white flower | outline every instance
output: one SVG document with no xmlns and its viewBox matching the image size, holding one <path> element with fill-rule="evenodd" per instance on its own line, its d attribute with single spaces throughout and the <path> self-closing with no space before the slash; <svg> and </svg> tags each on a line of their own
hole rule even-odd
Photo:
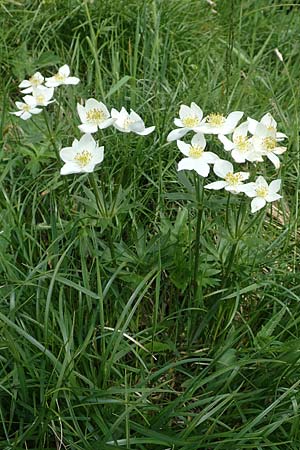
<svg viewBox="0 0 300 450">
<path fill-rule="evenodd" d="M 16 106 L 20 110 L 16 112 L 12 112 L 10 113 L 20 117 L 21 119 L 26 120 L 30 118 L 33 114 L 37 114 L 41 112 L 43 110 L 39 108 L 36 108 L 37 104 L 35 100 L 32 96 L 26 95 L 28 96 L 23 97 L 24 102 L 15 102 Z"/>
<path fill-rule="evenodd" d="M 48 88 L 44 86 L 40 86 L 38 87 L 33 89 L 32 95 L 30 96 L 25 96 L 31 98 L 35 101 L 37 106 L 46 106 L 51 103 L 55 101 L 50 99 L 53 97 L 54 89 L 55 88 Z"/>
<path fill-rule="evenodd" d="M 186 157 L 181 160 L 178 165 L 178 170 L 194 170 L 203 177 L 207 177 L 209 173 L 210 169 L 208 164 L 215 163 L 219 158 L 217 155 L 211 152 L 205 152 L 206 141 L 203 134 L 198 133 L 191 139 L 191 144 L 187 144 L 180 140 L 177 140 L 177 145 L 180 150 Z"/>
<path fill-rule="evenodd" d="M 278 132 L 277 131 L 277 123 L 270 113 L 266 113 L 259 122 L 249 117 L 248 116 L 247 122 L 248 120 L 248 128 L 249 132 L 253 135 L 255 134 L 257 124 L 260 123 L 267 127 L 267 129 L 273 133 L 273 135 L 275 131 L 275 135 L 276 141 L 280 142 L 281 141 L 287 138 L 287 137 L 284 133 Z"/>
<path fill-rule="evenodd" d="M 146 128 L 144 122 L 138 114 L 131 109 L 129 114 L 126 109 L 122 107 L 120 112 L 113 108 L 112 108 L 111 112 L 111 116 L 115 119 L 113 126 L 120 131 L 128 133 L 131 132 L 135 133 L 139 135 L 147 135 L 154 131 L 155 127 L 153 126 Z"/>
<path fill-rule="evenodd" d="M 167 137 L 167 141 L 171 141 L 178 140 L 191 130 L 198 133 L 203 131 L 199 128 L 203 123 L 202 118 L 203 120 L 203 112 L 199 106 L 192 101 L 190 108 L 186 105 L 181 105 L 179 112 L 179 119 L 175 117 L 174 121 L 175 125 L 180 129 L 172 130 Z"/>
<path fill-rule="evenodd" d="M 277 170 L 280 166 L 280 161 L 277 155 L 279 155 L 285 152 L 287 148 L 283 147 L 277 145 L 277 136 L 276 129 L 267 126 L 260 122 L 255 126 L 255 131 L 251 140 L 255 151 L 261 155 L 261 156 L 265 156 L 272 162 Z"/>
<path fill-rule="evenodd" d="M 204 122 L 205 122 L 200 128 L 199 132 L 206 134 L 216 134 L 227 135 L 233 132 L 238 122 L 241 118 L 243 116 L 243 112 L 239 111 L 236 111 L 231 113 L 226 117 L 218 113 L 212 113 L 205 117 Z"/>
<path fill-rule="evenodd" d="M 264 161 L 259 153 L 255 152 L 251 139 L 247 137 L 248 127 L 248 122 L 246 121 L 239 125 L 233 132 L 232 141 L 223 135 L 218 135 L 219 140 L 222 142 L 226 151 L 231 151 L 231 155 L 235 161 L 239 163 L 243 163 L 247 161 Z"/>
<path fill-rule="evenodd" d="M 56 87 L 62 85 L 76 85 L 80 82 L 79 78 L 75 77 L 70 77 L 70 69 L 68 65 L 67 64 L 59 68 L 58 73 L 51 77 L 47 78 L 46 77 L 46 81 L 45 85 L 48 87 Z"/>
<path fill-rule="evenodd" d="M 68 147 L 60 149 L 60 157 L 65 163 L 60 172 L 62 175 L 66 175 L 74 173 L 89 172 L 93 172 L 95 165 L 102 162 L 104 157 L 104 147 L 98 147 L 96 142 L 90 134 L 84 134 L 79 141 L 76 138 L 73 142 L 72 147 Z"/>
<path fill-rule="evenodd" d="M 77 110 L 82 123 L 82 125 L 77 126 L 82 132 L 87 133 L 93 133 L 97 132 L 98 128 L 101 129 L 107 128 L 109 126 L 116 120 L 111 118 L 108 110 L 104 104 L 92 98 L 91 98 L 86 101 L 85 107 L 77 103 Z"/>
<path fill-rule="evenodd" d="M 34 88 L 36 88 L 41 85 L 44 81 L 44 77 L 42 76 L 40 72 L 36 72 L 33 76 L 28 79 L 30 80 L 23 80 L 19 85 L 20 88 L 24 88 L 20 91 L 25 94 L 32 93 Z"/>
<path fill-rule="evenodd" d="M 281 184 L 281 180 L 279 179 L 272 181 L 269 186 L 264 177 L 259 176 L 256 181 L 243 185 L 240 192 L 244 192 L 248 197 L 254 198 L 251 202 L 251 212 L 253 213 L 257 211 L 265 206 L 267 202 L 272 202 L 277 200 L 283 197 L 277 193 L 279 191 Z"/>
<path fill-rule="evenodd" d="M 217 181 L 209 184 L 205 186 L 206 189 L 210 189 L 217 190 L 225 188 L 225 190 L 233 193 L 237 193 L 241 192 L 242 182 L 250 177 L 248 172 L 238 172 L 234 173 L 233 169 L 233 165 L 229 162 L 224 160 L 219 159 L 214 165 L 213 170 L 217 176 L 224 179 L 224 181 Z"/>
</svg>

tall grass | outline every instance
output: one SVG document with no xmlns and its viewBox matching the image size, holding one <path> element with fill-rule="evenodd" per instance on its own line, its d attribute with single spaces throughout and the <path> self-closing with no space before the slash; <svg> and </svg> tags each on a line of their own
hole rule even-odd
<svg viewBox="0 0 300 450">
<path fill-rule="evenodd" d="M 1 94 L 0 255 L 0 449 L 85 449 L 189 450 L 300 449 L 299 418 L 299 230 L 299 94 L 298 53 L 300 17 L 297 5 L 281 1 L 216 1 L 215 7 L 203 0 L 184 0 L 29 1 L 1 1 Z M 187 172 L 176 172 L 179 154 L 176 144 L 165 142 L 180 104 L 195 101 L 206 111 L 227 112 L 238 109 L 257 119 L 269 111 L 289 138 L 288 150 L 283 156 L 280 176 L 283 181 L 283 200 L 261 213 L 254 223 L 247 204 L 239 198 L 206 191 L 203 197 L 195 195 L 202 183 Z M 105 157 L 92 178 L 86 174 L 61 177 L 55 152 L 79 137 L 76 103 L 91 96 L 103 101 L 110 107 L 131 107 L 141 114 L 147 125 L 156 124 L 155 133 L 146 137 L 118 134 L 108 128 L 96 136 L 105 148 Z M 61 108 L 48 107 L 47 126 L 42 115 L 24 122 L 8 114 L 20 97 L 18 83 L 38 70 L 48 76 L 66 62 L 82 82 L 76 87 L 62 88 L 60 98 Z M 283 54 L 283 63 L 276 55 L 276 47 Z M 275 172 L 266 163 L 266 174 Z"/>
</svg>

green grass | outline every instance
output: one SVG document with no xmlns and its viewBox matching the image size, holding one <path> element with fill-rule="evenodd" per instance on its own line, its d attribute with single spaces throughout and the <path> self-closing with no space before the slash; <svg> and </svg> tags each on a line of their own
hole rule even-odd
<svg viewBox="0 0 300 450">
<path fill-rule="evenodd" d="M 1 0 L 0 5 L 1 102 L 0 249 L 0 449 L 141 450 L 194 450 L 299 449 L 300 356 L 299 197 L 299 6 L 283 1 L 216 1 L 215 11 L 205 0 L 198 0 L 12 1 Z M 282 200 L 253 217 L 250 212 L 248 199 L 227 194 L 205 191 L 202 199 L 195 188 L 203 183 L 190 172 L 176 172 L 180 155 L 175 143 L 165 141 L 181 105 L 194 101 L 206 111 L 230 112 L 237 109 L 258 120 L 269 111 L 278 122 L 278 129 L 288 135 L 288 150 L 281 158 L 279 176 L 269 161 L 262 172 L 270 179 L 280 176 L 283 182 Z M 94 177 L 84 174 L 62 177 L 55 153 L 80 136 L 76 102 L 91 97 L 104 101 L 108 108 L 133 107 L 145 120 L 146 126 L 156 125 L 156 132 L 146 137 L 119 133 L 110 128 L 96 134 L 100 144 L 105 146 L 104 162 L 96 167 Z M 48 130 L 43 114 L 25 122 L 9 114 L 21 96 L 17 84 L 38 70 L 48 77 L 66 62 L 82 82 L 76 87 L 60 87 L 61 108 L 51 104 L 47 109 Z M 210 149 L 222 155 L 219 143 L 210 139 Z M 283 64 L 275 54 L 276 47 L 283 54 Z"/>
</svg>

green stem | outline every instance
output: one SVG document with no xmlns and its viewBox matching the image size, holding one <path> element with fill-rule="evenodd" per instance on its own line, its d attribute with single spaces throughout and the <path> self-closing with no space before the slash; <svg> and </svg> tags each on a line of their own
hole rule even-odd
<svg viewBox="0 0 300 450">
<path fill-rule="evenodd" d="M 108 219 L 109 218 L 107 212 L 104 202 L 101 199 L 99 188 L 99 187 L 96 181 L 95 175 L 94 173 L 90 173 L 90 178 L 89 176 L 90 183 L 94 193 L 98 210 L 101 216 Z M 115 260 L 115 256 L 112 238 L 112 236 L 110 232 L 108 234 L 108 241 L 111 254 L 113 261 Z"/>
<path fill-rule="evenodd" d="M 199 176 L 195 174 L 195 187 L 196 191 L 197 211 L 196 235 L 195 240 L 195 251 L 194 272 L 193 276 L 194 294 L 194 299 L 198 298 L 197 297 L 198 291 L 198 283 L 197 281 L 199 265 L 200 242 L 201 231 L 201 227 L 203 211 L 203 204 L 202 206 L 203 194 L 202 181 L 200 182 Z"/>
</svg>

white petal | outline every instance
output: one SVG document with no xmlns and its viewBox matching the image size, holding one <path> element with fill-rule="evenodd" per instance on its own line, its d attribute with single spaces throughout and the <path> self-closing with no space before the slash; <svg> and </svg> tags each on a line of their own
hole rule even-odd
<svg viewBox="0 0 300 450">
<path fill-rule="evenodd" d="M 32 107 L 35 107 L 37 104 L 35 97 L 34 97 L 30 95 L 25 95 L 27 96 L 23 96 L 25 97 L 23 98 L 26 103 L 27 104 Z"/>
<path fill-rule="evenodd" d="M 272 162 L 276 169 L 279 169 L 280 165 L 280 161 L 278 157 L 273 153 L 272 152 L 268 152 L 266 155 L 268 159 Z"/>
<path fill-rule="evenodd" d="M 93 160 L 94 164 L 97 164 L 102 162 L 104 158 L 104 146 L 100 146 L 102 147 L 96 147 L 95 152 L 93 156 Z"/>
<path fill-rule="evenodd" d="M 262 208 L 266 205 L 266 200 L 264 198 L 260 197 L 255 197 L 251 202 L 251 212 L 254 213 L 261 209 Z"/>
<path fill-rule="evenodd" d="M 63 76 L 66 77 L 68 77 L 70 73 L 70 70 L 68 65 L 66 63 L 65 65 L 60 68 L 59 67 L 58 73 Z"/>
<path fill-rule="evenodd" d="M 61 168 L 60 173 L 62 175 L 66 175 L 74 173 L 78 173 L 82 172 L 82 170 L 80 166 L 75 163 L 70 163 L 68 162 Z"/>
<path fill-rule="evenodd" d="M 277 132 L 276 135 L 276 139 L 277 141 L 281 141 L 287 138 L 287 135 L 283 134 L 285 133 Z"/>
<path fill-rule="evenodd" d="M 168 142 L 172 141 L 177 140 L 184 136 L 189 130 L 188 128 L 180 128 L 182 129 L 177 129 L 173 130 L 168 134 L 167 139 Z"/>
<path fill-rule="evenodd" d="M 192 115 L 191 108 L 185 105 L 181 105 L 180 108 L 179 113 L 180 119 L 183 119 Z"/>
<path fill-rule="evenodd" d="M 99 129 L 104 129 L 108 127 L 114 123 L 116 119 L 112 118 L 109 118 L 98 124 Z"/>
<path fill-rule="evenodd" d="M 212 183 L 211 183 L 205 186 L 203 186 L 207 189 L 219 190 L 224 188 L 228 183 L 225 181 L 217 181 Z"/>
<path fill-rule="evenodd" d="M 239 120 L 240 120 L 244 113 L 240 111 L 236 111 L 234 112 L 233 112 L 228 115 L 224 125 L 233 131 L 233 130 L 236 126 Z"/>
<path fill-rule="evenodd" d="M 220 159 L 218 155 L 217 155 L 212 152 L 205 152 L 202 154 L 201 161 L 210 164 L 214 163 L 213 164 L 218 160 Z"/>
<path fill-rule="evenodd" d="M 278 180 L 274 180 L 270 183 L 269 187 L 269 191 L 270 195 L 271 193 L 273 194 L 279 191 L 281 186 L 281 179 L 276 179 Z"/>
<path fill-rule="evenodd" d="M 27 80 L 24 80 L 17 86 L 21 88 L 26 88 L 31 86 L 31 82 Z"/>
<path fill-rule="evenodd" d="M 213 168 L 214 172 L 218 177 L 223 178 L 230 172 L 234 173 L 233 172 L 233 166 L 230 162 L 225 160 L 219 159 L 220 160 L 216 161 Z"/>
<path fill-rule="evenodd" d="M 202 110 L 196 103 L 192 102 L 191 105 L 191 110 L 196 113 L 197 117 L 201 120 L 203 116 L 203 112 Z"/>
<path fill-rule="evenodd" d="M 77 151 L 73 146 L 71 147 L 66 147 L 61 149 L 59 153 L 60 154 L 60 158 L 66 163 L 67 162 L 73 162 L 75 156 L 77 152 Z"/>
<path fill-rule="evenodd" d="M 155 128 L 155 126 L 151 126 L 151 127 L 146 128 L 142 131 L 140 132 L 136 132 L 136 134 L 143 135 L 147 135 L 153 132 Z"/>
<path fill-rule="evenodd" d="M 97 132 L 97 125 L 91 124 L 83 124 L 81 125 L 78 126 L 79 130 L 85 133 L 93 133 Z"/>
<path fill-rule="evenodd" d="M 143 120 L 142 119 L 134 110 L 130 109 L 130 113 L 129 116 L 131 120 L 136 121 L 140 121 L 144 124 Z"/>
<path fill-rule="evenodd" d="M 278 155 L 283 154 L 287 149 L 287 147 L 277 147 L 273 150 L 273 154 L 274 153 Z"/>
<path fill-rule="evenodd" d="M 19 111 L 15 112 L 11 112 L 9 113 L 15 115 L 19 117 L 23 114 L 23 111 Z"/>
<path fill-rule="evenodd" d="M 248 197 L 252 197 L 251 198 L 256 196 L 256 192 L 257 184 L 253 182 L 252 182 L 245 184 L 240 187 L 240 191 L 245 193 Z"/>
<path fill-rule="evenodd" d="M 201 147 L 203 149 L 205 149 L 206 143 L 206 141 L 204 135 L 201 133 L 196 133 L 193 137 L 191 141 L 192 146 L 193 145 L 197 145 Z"/>
<path fill-rule="evenodd" d="M 256 186 L 261 186 L 267 188 L 268 188 L 268 184 L 264 177 L 262 176 L 258 176 L 255 182 Z"/>
<path fill-rule="evenodd" d="M 236 127 L 233 133 L 233 138 L 240 136 L 246 137 L 248 130 L 248 121 L 246 121 L 242 123 L 237 127 Z"/>
<path fill-rule="evenodd" d="M 15 103 L 18 109 L 22 110 L 23 112 L 23 109 L 22 109 L 25 104 L 25 103 L 17 101 Z"/>
<path fill-rule="evenodd" d="M 248 126 L 248 131 L 253 135 L 255 134 L 256 128 L 256 127 L 259 122 L 249 117 L 247 118 Z"/>
<path fill-rule="evenodd" d="M 234 147 L 236 145 L 225 136 L 220 134 L 218 134 L 218 138 L 222 143 L 226 151 L 231 151 Z"/>
<path fill-rule="evenodd" d="M 276 193 L 269 193 L 265 198 L 267 202 L 271 202 L 279 200 L 279 199 L 283 197 L 282 196 Z"/>
<path fill-rule="evenodd" d="M 233 149 L 231 153 L 232 158 L 237 162 L 240 163 L 244 163 L 246 160 L 245 155 L 239 151 L 235 149 Z"/>
<path fill-rule="evenodd" d="M 191 145 L 184 142 L 180 140 L 176 140 L 178 141 L 176 142 L 179 149 L 184 155 L 188 157 L 189 156 L 189 152 L 191 147 Z"/>
<path fill-rule="evenodd" d="M 174 123 L 176 126 L 181 128 L 184 127 L 184 126 L 181 120 L 177 118 L 175 118 L 174 121 Z"/>
<path fill-rule="evenodd" d="M 77 111 L 79 116 L 82 123 L 85 123 L 87 120 L 86 115 L 86 111 L 84 107 L 82 105 L 78 104 L 77 105 Z"/>
<path fill-rule="evenodd" d="M 61 83 L 58 81 L 53 77 L 49 78 L 46 78 L 45 86 L 48 88 L 51 88 L 58 87 Z"/>
<path fill-rule="evenodd" d="M 84 134 L 79 141 L 78 145 L 78 149 L 82 149 L 91 151 L 95 149 L 96 145 L 96 141 L 94 139 L 91 134 L 87 133 L 88 134 Z"/>
<path fill-rule="evenodd" d="M 266 126 L 267 127 L 271 127 L 275 129 L 275 131 L 277 127 L 277 123 L 269 112 L 262 117 L 262 118 L 260 122 Z"/>
<path fill-rule="evenodd" d="M 243 181 L 249 178 L 250 174 L 249 172 L 237 172 L 240 176 L 242 180 Z"/>
<path fill-rule="evenodd" d="M 29 94 L 33 92 L 33 87 L 31 86 L 25 89 L 23 89 L 20 91 L 24 94 Z"/>
<path fill-rule="evenodd" d="M 20 119 L 27 120 L 31 117 L 31 114 L 29 112 L 25 111 L 20 117 L 22 118 Z"/>
<path fill-rule="evenodd" d="M 30 111 L 31 114 L 38 114 L 43 111 L 42 110 L 41 108 L 32 108 Z"/>
<path fill-rule="evenodd" d="M 201 176 L 206 178 L 209 175 L 210 169 L 209 165 L 202 160 L 202 158 L 197 160 L 195 160 L 194 170 Z"/>
<path fill-rule="evenodd" d="M 183 159 L 179 161 L 178 166 L 178 171 L 183 170 L 195 170 L 194 163 L 195 160 L 191 158 L 183 158 Z"/>
<path fill-rule="evenodd" d="M 111 117 L 116 118 L 114 119 L 118 119 L 120 114 L 121 113 L 114 108 L 112 108 L 111 111 Z"/>
<path fill-rule="evenodd" d="M 76 77 L 68 77 L 64 82 L 64 84 L 69 85 L 77 85 L 80 81 L 80 79 Z"/>
</svg>

